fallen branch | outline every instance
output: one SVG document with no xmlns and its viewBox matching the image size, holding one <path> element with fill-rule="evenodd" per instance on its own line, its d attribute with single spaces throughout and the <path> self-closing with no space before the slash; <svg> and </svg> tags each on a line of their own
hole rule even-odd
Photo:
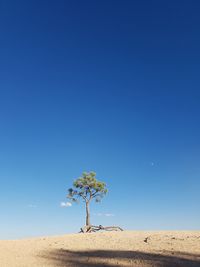
<svg viewBox="0 0 200 267">
<path fill-rule="evenodd" d="M 85 227 L 81 228 L 80 233 L 87 233 L 96 232 L 101 230 L 106 231 L 123 231 L 123 229 L 118 226 L 109 226 L 105 227 L 101 225 L 97 226 L 92 225 L 88 226 L 83 226 Z"/>
</svg>

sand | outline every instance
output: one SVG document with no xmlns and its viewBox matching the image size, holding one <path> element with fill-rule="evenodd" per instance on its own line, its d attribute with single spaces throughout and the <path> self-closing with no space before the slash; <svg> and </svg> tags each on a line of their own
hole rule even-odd
<svg viewBox="0 0 200 267">
<path fill-rule="evenodd" d="M 107 232 L 87 234 L 71 234 L 62 236 L 52 237 L 35 238 L 24 240 L 0 241 L 0 267 L 62 267 L 66 266 L 75 267 L 97 267 L 104 266 L 108 267 L 133 266 L 137 267 L 148 266 L 155 266 L 176 267 L 180 266 L 189 267 L 200 266 L 200 231 L 175 231 L 149 232 L 125 231 L 123 232 Z"/>
</svg>

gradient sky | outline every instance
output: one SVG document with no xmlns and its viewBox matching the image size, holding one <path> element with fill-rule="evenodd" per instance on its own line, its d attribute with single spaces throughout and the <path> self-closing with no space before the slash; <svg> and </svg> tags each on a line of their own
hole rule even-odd
<svg viewBox="0 0 200 267">
<path fill-rule="evenodd" d="M 60 234 L 71 232 L 77 232 L 84 223 L 85 210 L 82 204 L 69 207 L 60 207 L 60 203 L 68 201 L 65 196 L 74 179 L 84 171 L 95 170 L 98 178 L 106 182 L 110 191 L 102 203 L 92 205 L 92 222 L 96 224 L 111 225 L 116 224 L 128 229 L 200 229 L 199 205 L 200 201 L 200 27 L 200 1 L 146 1 L 140 0 L 136 1 L 73 1 L 22 1 L 0 0 L 0 6 L 0 189 L 0 209 L 1 213 L 0 228 L 0 239 L 21 238 L 32 236 Z"/>
</svg>

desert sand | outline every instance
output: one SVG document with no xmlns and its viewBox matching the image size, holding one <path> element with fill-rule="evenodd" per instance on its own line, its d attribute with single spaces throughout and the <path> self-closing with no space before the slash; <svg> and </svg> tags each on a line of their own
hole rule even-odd
<svg viewBox="0 0 200 267">
<path fill-rule="evenodd" d="M 24 240 L 0 241 L 0 267 L 62 267 L 66 266 L 75 267 L 96 267 L 105 266 L 109 267 L 132 266 L 142 267 L 145 266 L 163 266 L 171 267 L 176 266 L 195 267 L 200 266 L 200 231 L 172 231 L 152 232 L 125 231 L 123 232 L 108 232 L 85 234 L 70 234 L 62 236 L 52 237 L 33 238 Z"/>
</svg>

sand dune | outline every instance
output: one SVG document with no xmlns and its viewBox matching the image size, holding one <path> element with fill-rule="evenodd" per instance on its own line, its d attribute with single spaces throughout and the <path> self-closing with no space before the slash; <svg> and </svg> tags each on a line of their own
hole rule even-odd
<svg viewBox="0 0 200 267">
<path fill-rule="evenodd" d="M 110 232 L 86 234 L 72 234 L 63 236 L 53 237 L 36 238 L 24 240 L 12 241 L 0 241 L 0 267 L 62 267 L 66 266 L 75 267 L 98 267 L 103 266 L 108 267 L 131 266 L 140 267 L 145 266 L 160 266 L 171 267 L 175 266 L 194 267 L 200 266 L 200 232 L 195 231 L 191 232 L 187 231 L 177 232 L 168 231 L 158 232 L 147 232 L 126 231 L 122 232 Z"/>
</svg>

